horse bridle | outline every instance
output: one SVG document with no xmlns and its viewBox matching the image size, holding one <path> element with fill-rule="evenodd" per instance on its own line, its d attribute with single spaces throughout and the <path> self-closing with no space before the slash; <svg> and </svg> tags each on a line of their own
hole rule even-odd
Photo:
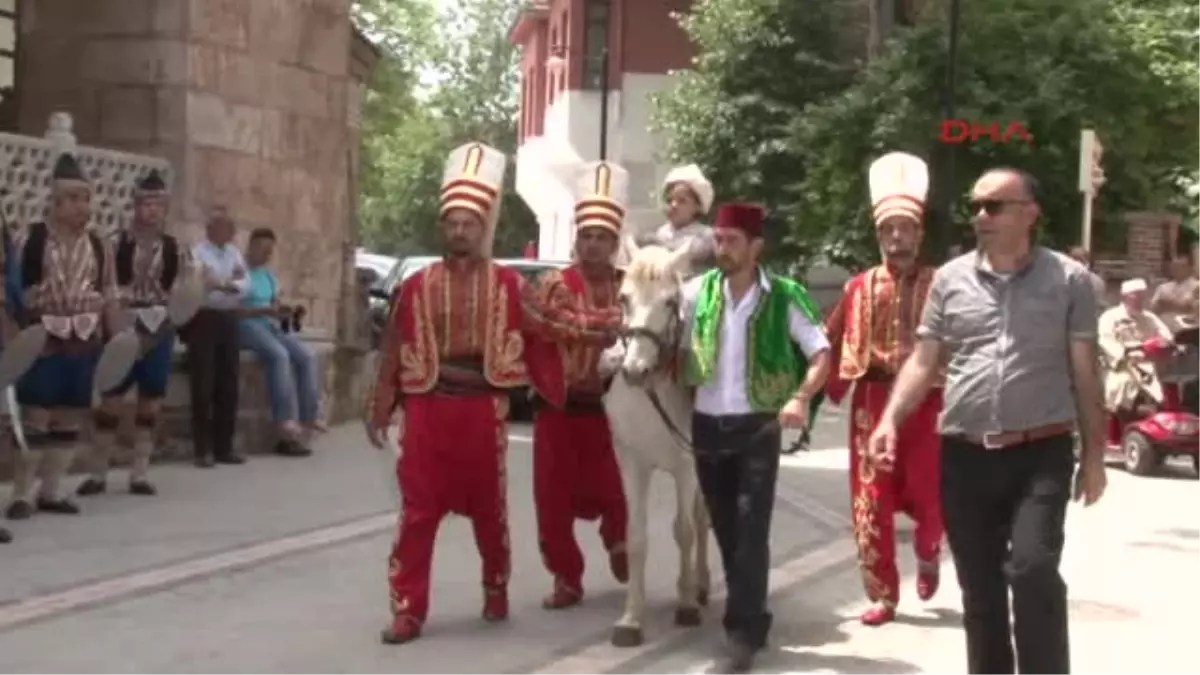
<svg viewBox="0 0 1200 675">
<path fill-rule="evenodd" d="M 661 333 L 645 327 L 624 328 L 620 337 L 623 347 L 627 350 L 631 341 L 641 338 L 649 341 L 654 345 L 656 352 L 656 362 L 651 371 L 658 371 L 664 368 L 670 358 L 677 358 L 679 343 L 682 334 L 679 313 L 679 293 L 668 302 L 668 321 Z M 690 452 L 694 452 L 694 447 L 689 437 L 680 430 L 671 418 L 653 386 L 648 387 L 639 387 L 646 395 L 657 414 L 672 436 Z"/>
</svg>

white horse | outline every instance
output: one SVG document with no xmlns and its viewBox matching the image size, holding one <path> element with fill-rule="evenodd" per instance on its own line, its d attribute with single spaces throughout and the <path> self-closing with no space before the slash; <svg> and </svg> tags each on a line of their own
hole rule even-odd
<svg viewBox="0 0 1200 675">
<path fill-rule="evenodd" d="M 672 475 L 676 490 L 676 516 L 673 529 L 679 552 L 678 603 L 675 614 L 676 626 L 698 626 L 701 622 L 701 606 L 707 605 L 710 583 L 707 548 L 708 518 L 698 486 L 690 438 L 693 407 L 691 395 L 669 370 L 682 333 L 679 311 L 683 276 L 688 266 L 686 250 L 677 255 L 659 246 L 648 246 L 634 251 L 619 293 L 625 313 L 625 341 L 603 354 L 601 370 L 617 374 L 604 400 L 620 467 L 628 511 L 627 549 L 629 574 L 625 612 L 613 629 L 612 644 L 621 648 L 641 645 L 645 597 L 645 567 L 647 552 L 647 505 L 651 475 L 658 469 Z"/>
</svg>

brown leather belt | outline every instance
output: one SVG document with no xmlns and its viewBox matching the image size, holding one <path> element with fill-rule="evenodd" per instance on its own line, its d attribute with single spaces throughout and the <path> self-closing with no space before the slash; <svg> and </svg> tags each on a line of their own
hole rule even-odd
<svg viewBox="0 0 1200 675">
<path fill-rule="evenodd" d="M 991 450 L 1005 449 L 1016 445 L 1043 440 L 1049 438 L 1074 432 L 1076 428 L 1074 421 L 1048 424 L 1020 431 L 988 433 L 981 437 L 966 435 L 960 436 L 969 442 Z"/>
</svg>

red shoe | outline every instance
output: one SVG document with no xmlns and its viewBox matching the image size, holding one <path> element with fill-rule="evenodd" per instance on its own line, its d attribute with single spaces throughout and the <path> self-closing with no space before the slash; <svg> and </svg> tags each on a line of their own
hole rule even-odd
<svg viewBox="0 0 1200 675">
<path fill-rule="evenodd" d="M 579 604 L 582 600 L 582 591 L 579 589 L 563 582 L 556 580 L 553 592 L 544 598 L 542 604 L 544 609 L 551 610 L 555 610 L 564 609 Z"/>
<path fill-rule="evenodd" d="M 509 606 L 506 586 L 485 586 L 484 593 L 485 594 L 482 614 L 483 620 L 491 622 L 497 622 L 507 620 L 509 613 Z"/>
<path fill-rule="evenodd" d="M 919 561 L 919 574 L 916 582 L 917 594 L 922 601 L 929 601 L 936 593 L 940 584 L 940 566 L 936 560 L 932 561 Z"/>
<path fill-rule="evenodd" d="M 619 583 L 624 584 L 628 583 L 629 578 L 628 557 L 623 545 L 610 552 L 609 557 L 610 569 L 614 577 Z"/>
<path fill-rule="evenodd" d="M 421 622 L 411 615 L 403 614 L 397 614 L 391 624 L 381 632 L 381 641 L 386 644 L 398 645 L 413 641 L 421 636 Z"/>
<path fill-rule="evenodd" d="M 861 623 L 868 626 L 880 626 L 895 620 L 895 609 L 884 605 L 875 605 L 864 612 L 860 617 Z"/>
</svg>

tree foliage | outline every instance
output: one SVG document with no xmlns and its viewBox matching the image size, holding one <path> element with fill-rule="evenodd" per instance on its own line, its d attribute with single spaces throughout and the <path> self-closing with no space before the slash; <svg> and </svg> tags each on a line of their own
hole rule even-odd
<svg viewBox="0 0 1200 675">
<path fill-rule="evenodd" d="M 1195 4 L 1180 0 L 973 0 L 963 3 L 957 71 L 957 119 L 986 121 L 1020 120 L 1034 135 L 1033 143 L 994 144 L 986 139 L 956 147 L 954 180 L 934 174 L 935 199 L 956 201 L 983 168 L 1004 164 L 1028 169 L 1040 178 L 1046 191 L 1044 238 L 1058 247 L 1078 240 L 1081 199 L 1077 189 L 1080 128 L 1096 128 L 1105 146 L 1104 164 L 1108 180 L 1097 205 L 1098 227 L 1115 229 L 1117 224 L 1102 216 L 1128 210 L 1180 207 L 1180 180 L 1197 167 L 1198 129 L 1196 27 L 1200 15 Z M 812 42 L 781 40 L 761 21 L 767 10 L 778 11 L 782 5 L 768 0 L 704 0 L 685 24 L 700 48 L 696 74 L 684 77 L 659 108 L 676 156 L 701 158 L 716 175 L 721 195 L 760 198 L 775 208 L 790 232 L 787 254 L 807 259 L 817 255 L 854 265 L 875 259 L 866 182 L 868 162 L 889 150 L 904 150 L 932 159 L 938 154 L 942 94 L 947 67 L 945 1 L 928 1 L 916 26 L 896 32 L 883 57 L 866 65 L 843 83 L 836 68 L 809 87 L 798 69 L 824 51 Z M 776 114 L 767 125 L 750 116 L 730 115 L 746 98 L 743 82 L 767 81 L 795 72 L 797 82 L 771 101 Z M 801 3 L 829 35 L 839 32 L 834 0 Z M 787 165 L 763 162 L 762 148 L 771 148 Z M 705 104 L 726 112 L 696 113 Z M 960 205 L 955 222 L 968 222 Z M 715 20 L 732 38 L 717 34 Z"/>
<path fill-rule="evenodd" d="M 517 145 L 515 122 L 518 113 L 517 50 L 507 42 L 507 32 L 521 4 L 518 0 L 482 0 L 454 5 L 423 0 L 373 0 L 356 3 L 356 14 L 365 30 L 386 52 L 373 78 L 364 111 L 364 146 L 360 201 L 360 225 L 364 241 L 373 250 L 403 255 L 434 252 L 442 243 L 436 226 L 443 165 L 448 153 L 463 142 L 480 141 L 513 155 Z M 536 220 L 512 189 L 513 172 L 510 168 L 495 250 L 497 255 L 516 255 L 536 231 Z"/>
</svg>

